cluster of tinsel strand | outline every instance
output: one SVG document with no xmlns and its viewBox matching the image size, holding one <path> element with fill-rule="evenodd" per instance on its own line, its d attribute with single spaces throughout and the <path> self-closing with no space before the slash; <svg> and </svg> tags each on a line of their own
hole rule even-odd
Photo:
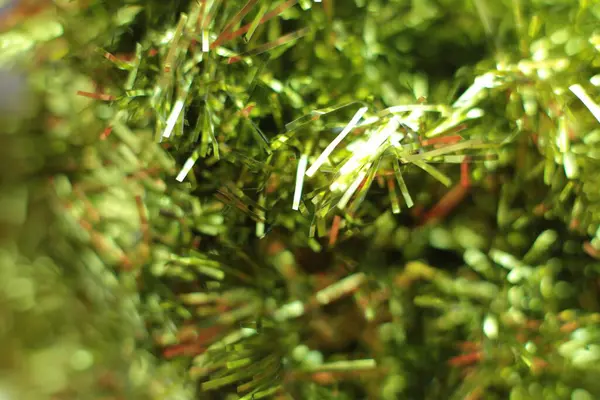
<svg viewBox="0 0 600 400">
<path fill-rule="evenodd" d="M 593 399 L 600 396 L 600 128 L 600 30 L 600 3 L 595 1 L 489 0 L 210 0 L 0 1 L 0 399 L 413 399 Z"/>
</svg>

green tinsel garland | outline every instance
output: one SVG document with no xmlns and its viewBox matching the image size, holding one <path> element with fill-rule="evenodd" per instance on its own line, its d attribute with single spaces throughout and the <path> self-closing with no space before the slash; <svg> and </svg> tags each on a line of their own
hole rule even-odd
<svg viewBox="0 0 600 400">
<path fill-rule="evenodd" d="M 600 5 L 597 1 L 445 0 L 199 1 L 25 1 L 0 1 L 0 344 L 0 399 L 261 399 L 593 399 L 600 396 L 600 228 L 600 107 L 596 102 L 599 81 Z"/>
</svg>

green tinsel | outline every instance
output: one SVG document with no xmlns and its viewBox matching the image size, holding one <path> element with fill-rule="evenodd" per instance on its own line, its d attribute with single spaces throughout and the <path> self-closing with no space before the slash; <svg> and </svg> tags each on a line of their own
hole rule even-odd
<svg viewBox="0 0 600 400">
<path fill-rule="evenodd" d="M 600 397 L 600 185 L 600 107 L 597 103 L 600 80 L 600 3 L 592 0 L 386 0 L 190 1 L 0 0 L 0 399 L 491 399 L 592 399 Z"/>
</svg>

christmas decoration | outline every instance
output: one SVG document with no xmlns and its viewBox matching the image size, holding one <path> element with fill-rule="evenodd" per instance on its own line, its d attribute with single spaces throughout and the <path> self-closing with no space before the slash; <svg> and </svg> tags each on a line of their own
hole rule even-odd
<svg viewBox="0 0 600 400">
<path fill-rule="evenodd" d="M 0 399 L 593 399 L 600 396 L 600 184 L 600 107 L 597 102 L 600 80 L 600 5 L 597 1 L 487 0 L 308 0 L 188 1 L 4 0 L 0 10 Z"/>
</svg>

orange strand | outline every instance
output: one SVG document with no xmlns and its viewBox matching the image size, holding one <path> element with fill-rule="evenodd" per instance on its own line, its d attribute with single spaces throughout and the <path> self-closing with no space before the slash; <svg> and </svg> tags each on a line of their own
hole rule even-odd
<svg viewBox="0 0 600 400">
<path fill-rule="evenodd" d="M 100 136 L 100 140 L 106 140 L 111 133 L 113 128 L 109 126 L 110 127 L 105 128 L 101 135 Z"/>
<path fill-rule="evenodd" d="M 461 185 L 457 185 L 447 193 L 442 198 L 436 205 L 423 216 L 421 224 L 424 225 L 433 221 L 436 220 L 442 219 L 451 213 L 464 199 L 468 193 L 468 188 L 466 188 Z"/>
<path fill-rule="evenodd" d="M 334 246 L 337 241 L 338 237 L 341 220 L 341 217 L 338 215 L 336 215 L 333 220 L 332 226 L 330 231 L 329 242 L 329 246 Z"/>
<path fill-rule="evenodd" d="M 583 246 L 583 250 L 586 251 L 584 252 L 593 258 L 598 259 L 600 259 L 600 251 L 599 251 L 588 241 L 586 241 Z"/>
<path fill-rule="evenodd" d="M 428 139 L 426 139 L 421 142 L 422 146 L 429 146 L 443 144 L 454 144 L 458 142 L 462 139 L 462 137 L 458 135 L 450 135 L 448 136 L 439 137 Z"/>
<path fill-rule="evenodd" d="M 237 30 L 233 32 L 225 32 L 219 37 L 211 44 L 210 48 L 213 49 L 222 44 L 226 42 L 234 39 L 248 32 L 253 24 L 250 23 Z M 267 14 L 260 20 L 259 25 L 264 23 L 277 16 L 287 9 L 291 7 L 297 3 L 297 0 L 289 0 L 282 4 Z"/>
<path fill-rule="evenodd" d="M 468 157 L 465 157 L 465 158 L 461 164 L 461 186 L 465 188 L 469 188 L 471 185 L 469 166 L 469 161 Z"/>
<path fill-rule="evenodd" d="M 452 366 L 458 367 L 462 366 L 466 366 L 475 363 L 479 361 L 483 358 L 483 353 L 479 351 L 463 355 L 457 356 L 452 358 L 447 362 Z"/>
</svg>

